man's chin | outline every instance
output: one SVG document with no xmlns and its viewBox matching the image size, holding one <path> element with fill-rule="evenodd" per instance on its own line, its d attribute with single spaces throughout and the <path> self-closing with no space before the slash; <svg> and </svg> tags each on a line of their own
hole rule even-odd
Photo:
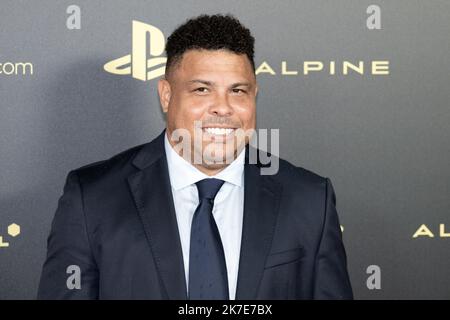
<svg viewBox="0 0 450 320">
<path fill-rule="evenodd" d="M 201 158 L 202 166 L 204 166 L 212 169 L 216 169 L 227 166 L 234 161 L 237 157 L 237 150 L 231 150 L 227 152 L 220 148 L 214 149 L 211 153 L 211 150 L 204 151 L 204 152 Z"/>
<path fill-rule="evenodd" d="M 212 163 L 205 161 L 201 164 L 201 166 L 207 169 L 212 170 L 217 170 L 225 168 L 228 165 L 225 160 L 221 163 Z"/>
</svg>

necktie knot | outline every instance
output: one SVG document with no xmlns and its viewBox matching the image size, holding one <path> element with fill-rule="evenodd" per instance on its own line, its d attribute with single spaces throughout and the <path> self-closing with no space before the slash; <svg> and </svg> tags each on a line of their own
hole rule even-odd
<svg viewBox="0 0 450 320">
<path fill-rule="evenodd" d="M 223 180 L 212 178 L 209 178 L 198 181 L 196 184 L 198 191 L 199 196 L 199 200 L 206 199 L 210 200 L 214 200 L 214 199 L 224 182 Z"/>
</svg>

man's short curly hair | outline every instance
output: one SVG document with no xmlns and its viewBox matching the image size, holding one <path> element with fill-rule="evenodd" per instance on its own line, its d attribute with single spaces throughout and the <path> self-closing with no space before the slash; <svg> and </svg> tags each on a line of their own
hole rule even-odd
<svg viewBox="0 0 450 320">
<path fill-rule="evenodd" d="M 186 51 L 193 49 L 218 50 L 224 49 L 239 54 L 245 54 L 248 58 L 254 71 L 255 71 L 254 56 L 254 38 L 251 34 L 250 30 L 244 26 L 233 16 L 229 14 L 225 15 L 217 14 L 215 15 L 203 15 L 190 19 L 180 26 L 168 37 L 166 47 L 167 60 L 166 67 L 166 78 L 170 72 L 170 69 L 179 62 Z"/>
</svg>

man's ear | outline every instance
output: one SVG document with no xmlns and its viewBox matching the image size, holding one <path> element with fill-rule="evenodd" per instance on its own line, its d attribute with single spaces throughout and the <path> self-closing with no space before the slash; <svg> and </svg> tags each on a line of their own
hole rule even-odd
<svg viewBox="0 0 450 320">
<path fill-rule="evenodd" d="M 160 79 L 158 82 L 158 92 L 161 106 L 164 113 L 167 113 L 168 111 L 171 95 L 171 88 L 169 82 L 165 79 Z"/>
</svg>

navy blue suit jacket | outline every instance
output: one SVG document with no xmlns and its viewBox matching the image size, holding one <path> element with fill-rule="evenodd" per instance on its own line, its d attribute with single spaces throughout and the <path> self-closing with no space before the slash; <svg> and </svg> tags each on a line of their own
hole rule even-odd
<svg viewBox="0 0 450 320">
<path fill-rule="evenodd" d="M 63 194 L 59 200 L 48 241 L 48 250 L 39 285 L 38 298 L 43 299 L 187 299 L 187 294 L 182 253 L 171 190 L 165 153 L 164 132 L 154 140 L 121 153 L 108 160 L 99 162 L 71 171 L 68 175 Z M 335 205 L 335 194 L 330 180 L 280 159 L 278 173 L 274 175 L 260 175 L 261 164 L 248 164 L 248 147 L 246 147 L 244 215 L 236 299 L 352 299 L 352 291 L 347 270 L 345 253 Z M 67 273 L 67 268 L 72 265 L 79 266 L 81 273 L 81 289 L 68 289 L 67 280 L 72 273 Z"/>
</svg>

